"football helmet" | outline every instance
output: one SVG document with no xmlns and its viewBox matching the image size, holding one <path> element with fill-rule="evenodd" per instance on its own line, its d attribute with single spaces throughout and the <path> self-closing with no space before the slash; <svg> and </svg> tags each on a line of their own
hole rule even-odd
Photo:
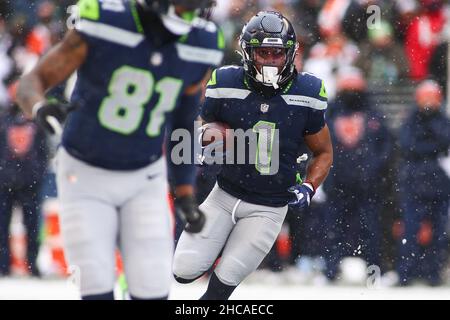
<svg viewBox="0 0 450 320">
<path fill-rule="evenodd" d="M 277 89 L 287 83 L 296 74 L 295 69 L 294 61 L 299 45 L 296 38 L 296 34 L 292 25 L 284 16 L 277 12 L 271 11 L 262 11 L 250 19 L 248 23 L 243 27 L 239 41 L 244 68 L 245 72 L 249 78 L 266 86 L 272 86 Z"/>
<path fill-rule="evenodd" d="M 199 17 L 204 18 L 209 18 L 213 7 L 215 6 L 216 0 L 137 0 L 138 3 L 147 10 L 151 10 L 159 15 L 164 26 L 172 33 L 176 35 L 183 35 L 189 33 L 192 27 L 192 24 L 195 18 Z M 176 14 L 175 6 L 180 6 L 186 10 L 180 15 Z"/>
</svg>

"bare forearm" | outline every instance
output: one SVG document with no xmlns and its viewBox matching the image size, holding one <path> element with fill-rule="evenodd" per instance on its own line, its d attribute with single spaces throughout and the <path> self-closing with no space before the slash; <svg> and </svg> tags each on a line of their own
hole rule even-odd
<svg viewBox="0 0 450 320">
<path fill-rule="evenodd" d="M 307 181 L 313 184 L 314 188 L 318 188 L 323 182 L 327 176 L 330 170 L 333 160 L 333 150 L 329 130 L 327 125 L 323 129 L 316 134 L 307 136 L 305 137 L 305 141 L 308 147 L 313 153 L 313 157 L 307 169 L 307 174 L 306 181 Z"/>
<path fill-rule="evenodd" d="M 19 105 L 29 117 L 31 116 L 33 107 L 36 103 L 44 100 L 46 91 L 65 80 L 82 65 L 86 58 L 88 49 L 87 44 L 76 31 L 69 31 L 61 43 L 60 43 L 53 48 L 44 56 L 30 73 L 22 77 L 19 83 L 17 95 Z"/>
<path fill-rule="evenodd" d="M 332 160 L 333 156 L 329 153 L 323 153 L 313 157 L 307 169 L 307 173 L 306 180 L 312 184 L 313 184 L 314 188 L 318 188 L 323 182 L 326 178 L 330 170 L 332 164 Z"/>
<path fill-rule="evenodd" d="M 45 99 L 45 90 L 43 86 L 42 82 L 36 74 L 30 73 L 22 78 L 19 84 L 17 96 L 17 101 L 20 106 L 27 116 L 31 117 L 32 113 L 32 109 L 35 104 Z"/>
</svg>

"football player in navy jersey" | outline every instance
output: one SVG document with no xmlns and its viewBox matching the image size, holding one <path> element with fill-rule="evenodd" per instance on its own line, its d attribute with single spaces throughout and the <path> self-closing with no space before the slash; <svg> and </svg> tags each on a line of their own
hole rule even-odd
<svg viewBox="0 0 450 320">
<path fill-rule="evenodd" d="M 210 279 L 207 290 L 201 299 L 228 299 L 236 287 L 252 272 L 257 268 L 276 240 L 287 212 L 288 204 L 304 208 L 308 207 L 315 191 L 327 176 L 332 163 L 332 144 L 324 116 L 327 105 L 327 97 L 323 81 L 310 74 L 296 72 L 294 60 L 298 47 L 294 30 L 290 22 L 278 12 L 263 11 L 257 14 L 244 26 L 240 39 L 243 67 L 229 66 L 215 70 L 208 84 L 201 113 L 202 121 L 225 123 L 232 129 L 256 133 L 257 144 L 255 162 L 238 163 L 226 161 L 218 175 L 217 184 L 199 208 L 206 214 L 205 228 L 198 234 L 182 233 L 175 252 L 173 271 L 176 279 L 182 283 L 189 283 L 200 277 L 221 257 Z M 304 183 L 296 184 L 297 160 L 305 147 L 312 152 Z M 243 153 L 243 149 L 238 149 L 238 155 Z M 244 152 L 249 153 L 247 145 Z M 245 158 L 250 159 L 251 153 Z"/>
<path fill-rule="evenodd" d="M 66 255 L 69 264 L 80 269 L 80 290 L 83 299 L 112 299 L 115 280 L 115 247 L 120 247 L 131 299 L 166 299 L 169 293 L 173 250 L 173 238 L 167 201 L 166 162 L 163 153 L 164 138 L 173 130 L 180 128 L 192 130 L 197 115 L 202 81 L 210 77 L 210 70 L 221 63 L 224 45 L 223 36 L 214 23 L 203 18 L 214 4 L 214 0 L 79 0 L 78 5 L 80 18 L 74 30 L 70 30 L 62 41 L 47 54 L 30 73 L 22 78 L 18 94 L 20 104 L 24 111 L 50 132 L 54 132 L 67 117 L 57 158 L 57 178 L 59 197 L 61 204 L 61 223 Z M 193 233 L 201 231 L 205 220 L 194 199 L 193 188 L 195 173 L 193 164 L 175 165 L 168 160 L 169 171 L 175 184 L 176 204 L 187 221 L 186 230 Z M 70 76 L 75 70 L 78 77 L 69 108 L 45 100 L 45 92 Z M 169 155 L 173 145 L 169 143 L 166 150 Z"/>
</svg>

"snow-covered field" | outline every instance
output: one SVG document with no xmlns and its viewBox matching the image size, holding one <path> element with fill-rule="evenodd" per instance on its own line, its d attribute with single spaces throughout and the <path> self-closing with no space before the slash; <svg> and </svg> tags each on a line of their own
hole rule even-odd
<svg viewBox="0 0 450 320">
<path fill-rule="evenodd" d="M 389 288 L 369 289 L 363 286 L 348 286 L 340 285 L 336 286 L 324 285 L 319 286 L 307 285 L 288 285 L 286 284 L 276 285 L 249 283 L 243 283 L 233 294 L 232 299 L 255 300 L 299 300 L 322 299 L 328 300 L 339 299 L 415 299 L 450 299 L 450 287 L 446 286 L 437 288 L 433 288 L 422 286 L 416 286 L 405 288 Z M 45 280 L 8 278 L 10 279 L 0 279 L 0 300 L 9 299 L 30 299 L 59 300 L 78 299 L 78 295 L 77 290 L 73 284 L 63 280 Z M 173 284 L 170 300 L 189 300 L 196 299 L 201 296 L 206 287 L 206 282 L 200 281 L 201 282 L 188 285 Z"/>
</svg>

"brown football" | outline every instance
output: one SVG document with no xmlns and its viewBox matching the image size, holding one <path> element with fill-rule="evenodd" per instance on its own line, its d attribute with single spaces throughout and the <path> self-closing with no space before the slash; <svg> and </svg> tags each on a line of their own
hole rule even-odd
<svg viewBox="0 0 450 320">
<path fill-rule="evenodd" d="M 231 128 L 228 124 L 221 122 L 211 122 L 203 125 L 202 127 L 204 131 L 202 138 L 202 146 L 206 146 L 214 142 L 220 141 L 224 141 L 225 144 L 227 135 L 227 134 L 230 135 L 230 132 L 226 130 Z"/>
</svg>

